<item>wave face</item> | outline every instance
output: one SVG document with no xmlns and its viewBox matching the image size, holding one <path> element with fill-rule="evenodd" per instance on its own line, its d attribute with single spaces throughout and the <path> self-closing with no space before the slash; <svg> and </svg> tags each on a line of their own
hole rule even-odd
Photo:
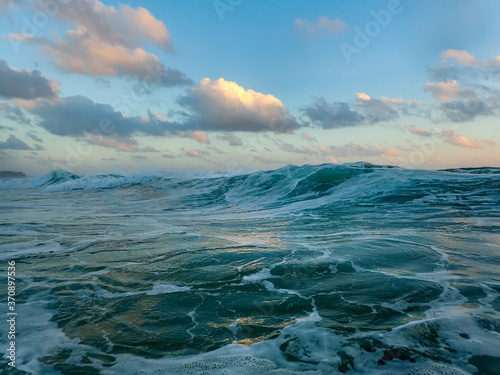
<svg viewBox="0 0 500 375">
<path fill-rule="evenodd" d="M 0 259 L 17 261 L 18 314 L 22 333 L 18 338 L 18 369 L 30 373 L 82 373 L 255 374 L 330 374 L 353 373 L 382 374 L 494 374 L 498 373 L 500 333 L 500 168 L 467 168 L 438 171 L 410 170 L 361 162 L 341 165 L 289 166 L 275 170 L 233 174 L 183 174 L 177 173 L 76 175 L 59 170 L 34 179 L 0 179 L 1 210 Z M 7 345 L 5 334 L 0 336 L 0 345 Z M 2 356 L 0 367 L 5 369 L 8 361 Z"/>
</svg>

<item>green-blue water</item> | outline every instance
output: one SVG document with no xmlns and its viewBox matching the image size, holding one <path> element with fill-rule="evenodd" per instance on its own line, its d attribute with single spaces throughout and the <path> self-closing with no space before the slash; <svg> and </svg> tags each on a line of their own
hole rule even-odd
<svg viewBox="0 0 500 375">
<path fill-rule="evenodd" d="M 1 211 L 0 254 L 6 275 L 7 260 L 16 260 L 17 373 L 48 374 L 357 374 L 500 374 L 500 170 L 491 168 L 442 171 L 420 171 L 358 163 L 346 165 L 301 166 L 239 175 L 104 175 L 78 176 L 59 171 L 34 179 L 0 181 Z M 8 324 L 2 322 L 0 368 L 9 373 L 6 356 Z M 6 292 L 0 301 L 0 311 L 7 311 Z M 6 291 L 6 277 L 2 277 L 2 288 Z"/>
</svg>

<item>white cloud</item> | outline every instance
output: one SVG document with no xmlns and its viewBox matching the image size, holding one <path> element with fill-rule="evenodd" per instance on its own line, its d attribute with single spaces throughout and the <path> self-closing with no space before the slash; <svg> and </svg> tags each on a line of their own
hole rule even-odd
<svg viewBox="0 0 500 375">
<path fill-rule="evenodd" d="M 290 132 L 299 126 L 294 117 L 290 115 L 288 110 L 279 99 L 269 94 L 265 94 L 244 88 L 235 82 L 227 81 L 222 78 L 212 81 L 208 78 L 203 78 L 197 87 L 188 88 L 188 95 L 179 98 L 179 104 L 191 111 L 191 115 L 187 121 L 187 126 L 196 129 L 231 131 L 240 131 L 257 132 L 261 131 Z"/>
</svg>

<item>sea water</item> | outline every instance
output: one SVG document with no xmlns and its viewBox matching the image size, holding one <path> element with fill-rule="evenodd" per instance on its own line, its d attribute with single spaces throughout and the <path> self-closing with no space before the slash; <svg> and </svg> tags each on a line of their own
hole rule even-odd
<svg viewBox="0 0 500 375">
<path fill-rule="evenodd" d="M 8 372 L 7 261 L 16 261 L 16 370 L 18 374 L 313 374 L 500 374 L 500 169 L 486 168 L 425 171 L 356 163 L 343 165 L 289 166 L 277 170 L 226 174 L 185 175 L 170 173 L 89 175 L 79 176 L 59 170 L 34 179 L 1 180 L 0 256 L 4 270 L 0 308 L 6 322 L 0 324 L 0 370 Z"/>
</svg>

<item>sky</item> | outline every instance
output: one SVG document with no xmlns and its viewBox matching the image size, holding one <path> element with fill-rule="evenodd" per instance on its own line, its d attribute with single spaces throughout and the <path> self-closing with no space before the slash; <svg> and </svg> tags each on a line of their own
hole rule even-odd
<svg viewBox="0 0 500 375">
<path fill-rule="evenodd" d="M 232 172 L 253 169 L 274 169 L 285 165 L 366 162 L 410 168 L 433 169 L 463 167 L 500 166 L 500 2 L 493 0 L 401 0 L 367 1 L 228 0 L 110 1 L 84 0 L 0 0 L 0 169 L 22 171 L 33 177 L 59 168 L 75 174 L 160 170 Z"/>
</svg>

